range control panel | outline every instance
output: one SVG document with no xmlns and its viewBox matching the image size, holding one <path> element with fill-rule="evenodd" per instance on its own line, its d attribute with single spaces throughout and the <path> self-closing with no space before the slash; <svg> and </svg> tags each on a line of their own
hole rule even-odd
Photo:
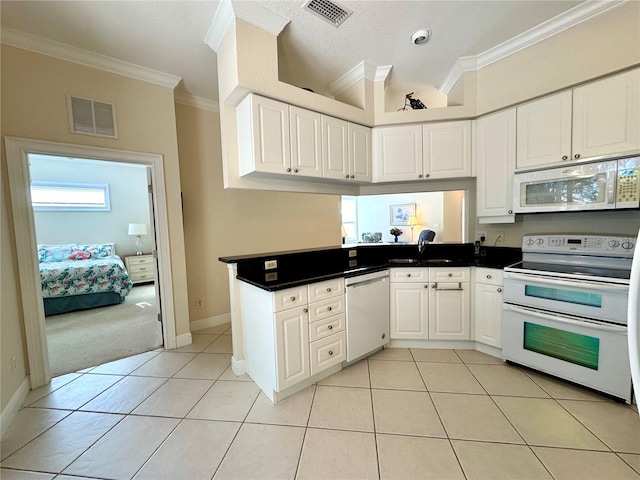
<svg viewBox="0 0 640 480">
<path fill-rule="evenodd" d="M 522 248 L 523 252 L 557 253 L 568 254 L 579 254 L 600 256 L 633 257 L 636 239 L 632 237 L 608 236 L 584 235 L 527 235 L 523 237 L 523 241 Z"/>
</svg>

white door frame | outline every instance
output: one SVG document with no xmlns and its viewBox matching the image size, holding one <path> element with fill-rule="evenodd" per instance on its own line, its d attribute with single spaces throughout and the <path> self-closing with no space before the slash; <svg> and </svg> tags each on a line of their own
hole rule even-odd
<svg viewBox="0 0 640 480">
<path fill-rule="evenodd" d="M 37 245 L 30 191 L 30 176 L 28 154 L 41 154 L 83 158 L 144 165 L 150 166 L 154 190 L 154 221 L 157 231 L 158 278 L 162 305 L 162 315 L 164 343 L 166 349 L 173 349 L 177 347 L 176 341 L 171 262 L 163 159 L 162 155 L 69 144 L 12 137 L 5 137 L 5 144 L 16 246 L 18 267 L 31 386 L 32 389 L 48 384 L 51 378 L 49 369 L 48 350 L 46 340 L 45 323 L 37 255 Z"/>
</svg>

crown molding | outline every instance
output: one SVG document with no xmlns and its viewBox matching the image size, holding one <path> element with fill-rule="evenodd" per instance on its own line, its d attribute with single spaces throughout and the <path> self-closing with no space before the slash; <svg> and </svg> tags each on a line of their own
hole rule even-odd
<svg viewBox="0 0 640 480">
<path fill-rule="evenodd" d="M 220 113 L 219 102 L 181 92 L 176 92 L 174 96 L 174 101 L 176 103 L 200 109 L 217 112 Z"/>
<path fill-rule="evenodd" d="M 12 29 L 3 27 L 0 42 L 6 45 L 57 58 L 90 67 L 140 80 L 173 89 L 179 84 L 182 78 L 177 76 L 155 70 L 75 47 Z"/>
<path fill-rule="evenodd" d="M 478 70 L 507 57 L 576 25 L 625 3 L 630 0 L 590 0 L 575 7 L 527 31 L 475 56 L 460 57 L 449 72 L 439 89 L 443 94 L 448 94 L 464 72 Z"/>
<path fill-rule="evenodd" d="M 365 79 L 372 81 L 375 79 L 376 71 L 378 67 L 366 61 L 363 61 L 354 67 L 327 87 L 327 91 L 334 96 L 338 95 L 361 80 Z"/>
<path fill-rule="evenodd" d="M 393 66 L 392 65 L 388 65 L 386 66 L 381 66 L 377 67 L 376 72 L 374 77 L 374 81 L 378 82 L 379 81 L 386 81 L 387 78 L 391 71 Z"/>
<path fill-rule="evenodd" d="M 256 2 L 249 0 L 221 0 L 205 38 L 205 43 L 217 52 L 233 18 L 236 17 L 248 22 L 276 36 L 280 34 L 290 20 Z"/>
</svg>

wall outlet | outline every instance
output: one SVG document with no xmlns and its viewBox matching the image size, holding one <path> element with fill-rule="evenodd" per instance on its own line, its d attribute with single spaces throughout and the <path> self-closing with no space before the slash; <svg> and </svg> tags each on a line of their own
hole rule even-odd
<svg viewBox="0 0 640 480">
<path fill-rule="evenodd" d="M 17 360 L 15 355 L 11 357 L 11 365 L 12 371 L 16 371 L 17 369 Z"/>
<path fill-rule="evenodd" d="M 357 250 L 349 250 L 348 256 L 350 257 L 348 258 L 356 257 L 357 255 Z"/>
<path fill-rule="evenodd" d="M 486 241 L 487 239 L 487 232 L 483 231 L 476 231 L 475 234 L 475 241 L 480 241 L 478 242 Z M 484 241 L 483 239 L 484 237 Z"/>
<path fill-rule="evenodd" d="M 497 231 L 496 243 L 506 242 L 505 241 L 505 235 L 504 231 Z"/>
<path fill-rule="evenodd" d="M 203 302 L 202 297 L 198 297 L 196 300 L 196 308 L 200 309 L 203 308 Z"/>
<path fill-rule="evenodd" d="M 264 262 L 265 268 L 265 270 L 277 269 L 277 260 L 269 260 Z"/>
</svg>

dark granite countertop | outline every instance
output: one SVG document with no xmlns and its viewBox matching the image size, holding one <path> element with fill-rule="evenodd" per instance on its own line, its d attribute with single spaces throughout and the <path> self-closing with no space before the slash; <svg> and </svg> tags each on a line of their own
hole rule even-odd
<svg viewBox="0 0 640 480">
<path fill-rule="evenodd" d="M 521 249 L 505 247 L 480 247 L 479 255 L 474 255 L 474 244 L 466 244 L 429 244 L 420 256 L 416 245 L 382 245 L 348 246 L 256 254 L 240 256 L 220 257 L 221 262 L 229 264 L 237 264 L 238 279 L 268 291 L 275 291 L 341 277 L 346 278 L 396 267 L 461 267 L 472 266 L 501 269 L 521 260 Z M 277 261 L 277 268 L 265 270 L 265 261 Z"/>
</svg>

